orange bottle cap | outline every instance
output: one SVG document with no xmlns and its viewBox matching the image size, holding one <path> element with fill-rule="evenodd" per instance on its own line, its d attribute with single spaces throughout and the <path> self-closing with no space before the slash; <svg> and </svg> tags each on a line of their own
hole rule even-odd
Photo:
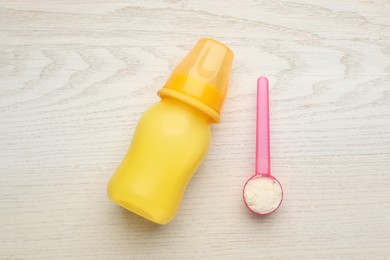
<svg viewBox="0 0 390 260">
<path fill-rule="evenodd" d="M 234 56 L 232 51 L 225 45 L 215 40 L 207 38 L 201 38 L 191 51 L 187 55 L 177 66 L 163 88 L 158 91 L 158 95 L 162 98 L 167 97 L 171 97 L 182 101 L 195 107 L 208 115 L 215 122 L 219 122 L 221 110 L 227 93 L 230 73 Z"/>
</svg>

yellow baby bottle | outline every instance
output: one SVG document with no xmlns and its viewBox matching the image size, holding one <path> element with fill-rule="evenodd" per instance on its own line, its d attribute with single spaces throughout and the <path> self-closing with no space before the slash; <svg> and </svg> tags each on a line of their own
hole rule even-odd
<svg viewBox="0 0 390 260">
<path fill-rule="evenodd" d="M 161 101 L 149 108 L 142 116 L 136 128 L 131 145 L 124 159 L 108 183 L 108 195 L 112 201 L 129 210 L 149 220 L 159 224 L 166 224 L 174 218 L 179 207 L 184 192 L 188 183 L 206 155 L 210 141 L 210 124 L 219 122 L 221 109 L 223 105 L 227 91 L 233 58 L 233 52 L 227 47 L 214 39 L 202 38 L 175 69 L 163 88 L 158 91 Z"/>
</svg>

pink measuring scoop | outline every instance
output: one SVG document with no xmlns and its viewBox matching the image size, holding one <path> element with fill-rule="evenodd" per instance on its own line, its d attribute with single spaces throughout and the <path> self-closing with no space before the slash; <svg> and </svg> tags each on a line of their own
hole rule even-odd
<svg viewBox="0 0 390 260">
<path fill-rule="evenodd" d="M 244 186 L 242 195 L 246 206 L 253 212 L 259 215 L 266 215 L 270 214 L 279 208 L 283 199 L 283 192 L 281 184 L 275 177 L 271 175 L 270 168 L 270 141 L 269 118 L 269 104 L 268 81 L 267 77 L 260 77 L 257 82 L 257 109 L 256 132 L 256 170 L 255 175 L 248 179 Z"/>
</svg>

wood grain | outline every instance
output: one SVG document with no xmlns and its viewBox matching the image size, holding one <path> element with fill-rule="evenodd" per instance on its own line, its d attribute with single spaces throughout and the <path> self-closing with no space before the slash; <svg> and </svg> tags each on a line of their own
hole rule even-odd
<svg viewBox="0 0 390 260">
<path fill-rule="evenodd" d="M 388 259 L 390 254 L 390 34 L 390 1 L 318 1 L 299 0 L 285 1 L 173 1 L 23 1 L 0 1 L 0 259 L 328 259 Z M 190 183 L 177 218 L 167 226 L 154 225 L 116 206 L 108 200 L 105 193 L 106 183 L 124 156 L 141 113 L 159 99 L 155 93 L 163 84 L 174 67 L 200 37 L 216 38 L 231 47 L 236 54 L 228 98 L 224 109 L 221 123 L 213 126 L 213 137 L 208 156 Z M 241 198 L 241 189 L 246 179 L 254 172 L 255 100 L 255 81 L 259 75 L 268 75 L 270 82 L 272 170 L 285 187 L 285 201 L 275 215 L 260 219 L 246 211 Z"/>
</svg>

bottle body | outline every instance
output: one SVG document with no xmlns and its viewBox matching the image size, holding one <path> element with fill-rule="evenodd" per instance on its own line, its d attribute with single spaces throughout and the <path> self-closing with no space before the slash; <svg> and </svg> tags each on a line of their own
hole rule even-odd
<svg viewBox="0 0 390 260">
<path fill-rule="evenodd" d="M 108 185 L 108 195 L 114 202 L 135 213 L 158 224 L 165 224 L 174 218 L 179 207 L 186 186 L 206 155 L 210 141 L 210 119 L 205 114 L 186 104 L 174 99 L 165 98 L 147 110 L 142 116 L 136 128 L 131 145 L 124 159 L 117 170 L 111 178 Z"/>
</svg>

